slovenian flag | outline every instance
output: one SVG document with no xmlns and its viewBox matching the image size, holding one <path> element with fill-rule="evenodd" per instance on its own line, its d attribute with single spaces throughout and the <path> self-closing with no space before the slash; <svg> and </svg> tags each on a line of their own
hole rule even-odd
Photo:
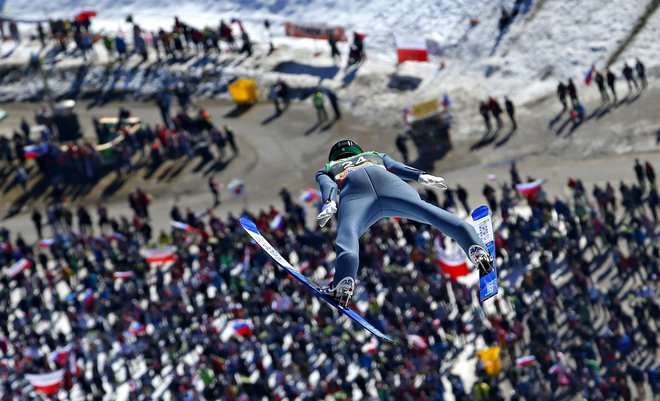
<svg viewBox="0 0 660 401">
<path fill-rule="evenodd" d="M 29 383 L 33 386 L 35 390 L 39 392 L 49 396 L 55 394 L 59 389 L 63 382 L 64 372 L 64 368 L 56 371 L 48 373 L 40 374 L 26 374 L 25 377 Z"/>
<path fill-rule="evenodd" d="M 52 246 L 56 241 L 55 239 L 44 239 L 39 242 L 39 248 L 44 249 L 46 249 Z"/>
<path fill-rule="evenodd" d="M 519 358 L 516 359 L 515 363 L 518 368 L 524 367 L 532 364 L 535 363 L 536 359 L 534 355 L 530 355 Z"/>
<path fill-rule="evenodd" d="M 51 360 L 52 360 L 57 364 L 62 364 L 66 361 L 69 356 L 70 349 L 67 347 L 63 348 L 59 348 L 54 351 L 50 354 Z"/>
<path fill-rule="evenodd" d="M 445 109 L 450 107 L 451 105 L 452 104 L 450 99 L 446 93 L 445 93 L 443 97 L 442 104 L 442 105 Z"/>
<path fill-rule="evenodd" d="M 134 272 L 132 271 L 116 271 L 118 272 L 114 272 L 113 277 L 114 280 L 123 279 L 130 279 L 134 277 Z"/>
<path fill-rule="evenodd" d="M 32 262 L 24 258 L 22 258 L 11 266 L 7 272 L 7 274 L 10 278 L 14 278 L 15 277 L 22 272 L 32 266 Z"/>
<path fill-rule="evenodd" d="M 313 203 L 319 199 L 321 198 L 321 194 L 319 190 L 312 188 L 306 188 L 300 196 L 299 199 L 301 202 L 308 203 Z"/>
<path fill-rule="evenodd" d="M 89 289 L 86 293 L 83 300 L 83 307 L 87 309 L 90 309 L 95 299 L 93 290 Z"/>
<path fill-rule="evenodd" d="M 253 334 L 253 326 L 251 322 L 247 320 L 241 319 L 238 319 L 231 321 L 231 326 L 234 332 L 238 335 L 244 337 L 249 336 Z"/>
<path fill-rule="evenodd" d="M 25 159 L 33 159 L 43 155 L 47 153 L 49 148 L 47 143 L 41 144 L 35 144 L 26 146 L 23 148 L 24 154 Z"/>
<path fill-rule="evenodd" d="M 182 222 L 171 220 L 169 224 L 175 228 L 183 230 L 189 232 L 193 230 L 193 227 L 188 224 Z"/>
<path fill-rule="evenodd" d="M 544 179 L 538 179 L 531 182 L 517 184 L 515 187 L 516 192 L 525 195 L 529 195 L 541 189 L 542 184 L 547 180 Z"/>
<path fill-rule="evenodd" d="M 456 278 L 464 276 L 470 273 L 470 270 L 468 266 L 466 256 L 460 247 L 457 246 L 453 252 L 449 252 L 444 249 L 442 245 L 442 241 L 440 237 L 436 237 L 434 241 L 434 246 L 436 253 L 438 265 L 444 273 L 455 279 Z"/>
<path fill-rule="evenodd" d="M 270 224 L 270 228 L 273 230 L 280 230 L 283 228 L 284 224 L 284 216 L 282 212 L 278 212 L 276 216 L 271 220 Z"/>
<path fill-rule="evenodd" d="M 585 83 L 588 87 L 590 85 L 593 79 L 593 75 L 595 70 L 595 64 L 592 64 L 592 65 L 585 77 Z"/>
<path fill-rule="evenodd" d="M 170 247 L 164 247 L 161 248 L 146 249 L 144 253 L 148 263 L 151 264 L 171 262 L 175 260 L 174 248 Z"/>
<path fill-rule="evenodd" d="M 128 331 L 135 336 L 137 336 L 146 332 L 146 325 L 143 324 L 135 321 L 133 321 L 129 326 Z"/>
</svg>

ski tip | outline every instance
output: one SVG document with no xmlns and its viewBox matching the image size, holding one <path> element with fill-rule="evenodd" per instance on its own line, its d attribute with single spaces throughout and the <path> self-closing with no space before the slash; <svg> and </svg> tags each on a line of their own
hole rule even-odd
<svg viewBox="0 0 660 401">
<path fill-rule="evenodd" d="M 250 220 L 247 216 L 242 216 L 239 221 L 243 228 L 254 232 L 259 232 L 258 228 L 257 228 L 255 223 Z"/>
<path fill-rule="evenodd" d="M 471 215 L 473 220 L 477 220 L 484 217 L 489 215 L 490 211 L 487 205 L 482 205 L 472 211 Z"/>
</svg>

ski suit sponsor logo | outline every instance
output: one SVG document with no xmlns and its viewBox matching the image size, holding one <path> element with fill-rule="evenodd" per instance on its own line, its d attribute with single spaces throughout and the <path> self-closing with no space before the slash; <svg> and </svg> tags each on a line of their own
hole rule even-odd
<svg viewBox="0 0 660 401">
<path fill-rule="evenodd" d="M 339 184 L 346 178 L 349 173 L 372 166 L 376 166 L 385 168 L 383 159 L 377 152 L 366 152 L 349 158 L 339 160 L 327 165 L 326 170 L 333 179 Z"/>
</svg>

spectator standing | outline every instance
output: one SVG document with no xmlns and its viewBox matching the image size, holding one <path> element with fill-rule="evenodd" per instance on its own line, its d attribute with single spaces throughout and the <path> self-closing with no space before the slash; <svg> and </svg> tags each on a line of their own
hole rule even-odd
<svg viewBox="0 0 660 401">
<path fill-rule="evenodd" d="M 622 73 L 627 82 L 629 90 L 629 92 L 631 92 L 633 88 L 633 83 L 636 90 L 637 88 L 638 90 L 638 85 L 636 80 L 635 79 L 633 73 L 633 69 L 625 62 L 623 68 Z"/>
<path fill-rule="evenodd" d="M 511 100 L 507 97 L 505 95 L 505 108 L 508 115 L 513 125 L 513 130 L 517 129 L 517 123 L 515 117 L 515 109 L 514 105 Z"/>
<path fill-rule="evenodd" d="M 639 58 L 637 58 L 635 68 L 637 72 L 640 83 L 644 90 L 647 86 L 647 81 L 645 71 L 645 65 L 641 62 Z"/>
<path fill-rule="evenodd" d="M 42 237 L 42 230 L 43 226 L 42 219 L 42 215 L 39 211 L 39 210 L 35 208 L 32 213 L 31 218 L 35 226 L 38 238 L 41 239 Z"/>
<path fill-rule="evenodd" d="M 324 104 L 324 94 L 319 90 L 313 94 L 312 100 L 317 113 L 318 122 L 320 123 L 328 120 L 327 112 L 326 112 Z"/>
<path fill-rule="evenodd" d="M 459 184 L 458 186 L 457 184 L 456 194 L 458 199 L 462 205 L 468 215 L 470 214 L 471 210 L 468 203 L 467 198 L 468 200 L 468 193 L 466 189 L 464 188 Z"/>
<path fill-rule="evenodd" d="M 232 149 L 234 155 L 238 155 L 239 151 L 239 149 L 236 143 L 235 139 L 235 135 L 233 130 L 230 126 L 226 125 L 224 126 L 225 134 L 225 139 Z"/>
<path fill-rule="evenodd" d="M 218 206 L 221 202 L 220 201 L 220 186 L 218 182 L 216 181 L 214 177 L 210 177 L 208 181 L 208 185 L 214 199 L 214 206 Z"/>
<path fill-rule="evenodd" d="M 563 82 L 559 82 L 558 86 L 557 87 L 557 95 L 560 102 L 562 103 L 564 112 L 567 108 L 567 102 L 566 97 L 567 89 Z"/>
<path fill-rule="evenodd" d="M 649 161 L 645 161 L 645 171 L 646 177 L 650 185 L 650 186 L 655 187 L 656 185 L 656 174 L 653 166 Z"/>
<path fill-rule="evenodd" d="M 577 93 L 577 89 L 572 79 L 568 80 L 567 90 L 569 95 L 571 99 L 572 107 L 573 105 L 574 109 L 579 102 Z"/>
<path fill-rule="evenodd" d="M 599 90 L 601 97 L 602 102 L 604 103 L 610 101 L 605 84 L 605 80 L 604 76 L 599 72 L 601 71 L 597 71 L 595 76 L 595 80 Z"/>
<path fill-rule="evenodd" d="M 608 67 L 606 75 L 608 85 L 614 97 L 613 99 L 616 103 L 617 99 L 617 96 L 615 87 L 616 77 L 616 76 Z"/>
<path fill-rule="evenodd" d="M 339 107 L 338 98 L 336 94 L 331 90 L 327 90 L 327 92 L 326 92 L 332 108 L 335 116 L 335 120 L 339 120 L 341 117 L 341 112 Z"/>
<path fill-rule="evenodd" d="M 489 109 L 485 102 L 481 101 L 479 107 L 479 111 L 482 116 L 483 117 L 487 133 L 490 132 L 491 128 L 490 116 Z"/>
<path fill-rule="evenodd" d="M 490 96 L 488 106 L 490 112 L 491 112 L 497 123 L 498 129 L 501 129 L 503 124 L 500 116 L 502 112 L 502 109 L 500 105 L 497 101 L 497 100 Z"/>
<path fill-rule="evenodd" d="M 645 170 L 641 163 L 640 164 L 639 159 L 635 159 L 634 170 L 636 177 L 641 188 L 645 188 Z"/>
<path fill-rule="evenodd" d="M 329 32 L 328 35 L 328 41 L 331 51 L 331 57 L 333 60 L 338 57 L 340 57 L 340 53 L 337 47 L 337 42 L 333 32 Z"/>
</svg>

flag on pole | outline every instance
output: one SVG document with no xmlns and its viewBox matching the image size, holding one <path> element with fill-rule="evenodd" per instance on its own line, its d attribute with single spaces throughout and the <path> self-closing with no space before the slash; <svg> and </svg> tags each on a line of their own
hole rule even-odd
<svg viewBox="0 0 660 401">
<path fill-rule="evenodd" d="M 25 377 L 29 383 L 33 386 L 35 390 L 49 396 L 55 394 L 59 389 L 63 382 L 64 368 L 56 371 L 48 373 L 40 374 L 26 374 Z"/>
<path fill-rule="evenodd" d="M 450 252 L 446 251 L 442 245 L 442 241 L 440 237 L 436 237 L 434 241 L 434 247 L 436 252 L 438 265 L 439 265 L 443 272 L 453 278 L 463 277 L 471 272 L 468 266 L 466 255 L 460 247 L 456 246 L 454 251 Z"/>
<path fill-rule="evenodd" d="M 593 79 L 593 75 L 595 70 L 595 64 L 592 64 L 591 68 L 590 68 L 585 77 L 585 83 L 588 87 L 590 85 Z"/>
<path fill-rule="evenodd" d="M 542 184 L 545 182 L 545 179 L 538 179 L 531 182 L 517 184 L 515 187 L 516 192 L 525 195 L 530 195 L 541 189 Z"/>
<path fill-rule="evenodd" d="M 171 262 L 175 260 L 174 247 L 164 247 L 160 248 L 145 249 L 144 253 L 148 263 L 151 264 Z"/>
<path fill-rule="evenodd" d="M 14 278 L 15 277 L 22 272 L 32 266 L 32 262 L 24 258 L 22 258 L 16 262 L 8 269 L 7 274 L 10 278 Z"/>
<path fill-rule="evenodd" d="M 134 273 L 131 269 L 131 271 L 120 271 L 114 272 L 113 277 L 114 280 L 123 279 L 130 279 L 134 277 Z"/>
<path fill-rule="evenodd" d="M 193 227 L 188 224 L 182 222 L 171 220 L 169 224 L 175 228 L 190 232 L 191 231 L 193 230 Z"/>
<path fill-rule="evenodd" d="M 306 203 L 313 203 L 321 198 L 321 194 L 319 190 L 312 188 L 306 188 L 302 193 L 299 198 L 300 201 Z"/>
<path fill-rule="evenodd" d="M 426 39 L 422 37 L 397 37 L 396 42 L 398 61 L 398 65 L 406 61 L 428 61 L 428 53 Z"/>
</svg>

